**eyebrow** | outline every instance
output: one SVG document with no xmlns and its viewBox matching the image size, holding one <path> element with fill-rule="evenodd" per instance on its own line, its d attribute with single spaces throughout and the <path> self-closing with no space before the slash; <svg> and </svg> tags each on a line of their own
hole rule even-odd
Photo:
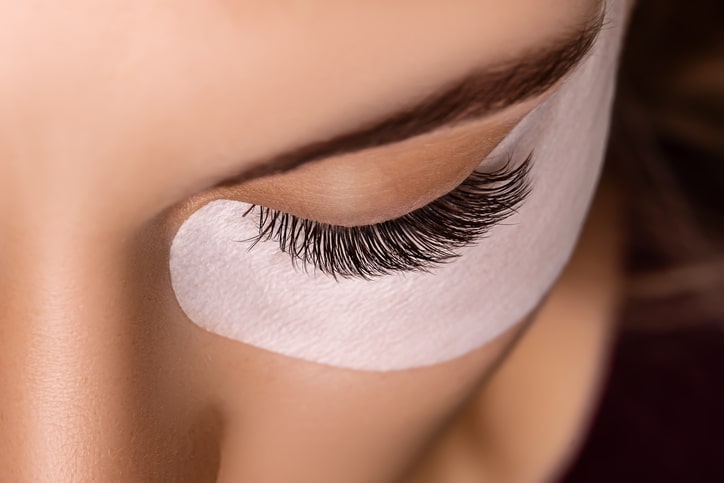
<svg viewBox="0 0 724 483">
<path fill-rule="evenodd" d="M 281 154 L 262 162 L 257 162 L 240 173 L 224 180 L 217 186 L 231 186 L 257 178 L 285 172 L 314 161 L 400 142 L 414 137 L 432 132 L 440 128 L 491 115 L 511 106 L 544 93 L 580 64 L 591 50 L 604 26 L 605 12 L 603 8 L 580 28 L 559 36 L 547 45 L 527 52 L 515 59 L 477 70 L 454 82 L 448 84 L 437 92 L 424 98 L 421 102 L 355 130 L 330 139 L 314 142 Z"/>
</svg>

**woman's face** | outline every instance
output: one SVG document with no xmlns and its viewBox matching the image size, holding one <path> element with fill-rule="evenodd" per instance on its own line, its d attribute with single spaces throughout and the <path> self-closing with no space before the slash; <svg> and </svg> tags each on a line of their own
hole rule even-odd
<svg viewBox="0 0 724 483">
<path fill-rule="evenodd" d="M 552 0 L 383 2 L 153 1 L 94 2 L 4 1 L 0 9 L 0 480 L 17 481 L 128 481 L 385 482 L 401 475 L 498 362 L 555 282 L 574 245 L 597 178 L 605 142 L 617 50 L 623 30 L 623 0 Z M 298 219 L 308 220 L 294 236 L 290 227 Z"/>
</svg>

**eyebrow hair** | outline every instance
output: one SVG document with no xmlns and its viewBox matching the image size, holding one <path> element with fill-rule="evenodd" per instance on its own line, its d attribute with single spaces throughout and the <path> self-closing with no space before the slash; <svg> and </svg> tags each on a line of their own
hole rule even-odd
<svg viewBox="0 0 724 483">
<path fill-rule="evenodd" d="M 400 142 L 421 135 L 429 133 L 443 127 L 490 115 L 516 104 L 544 93 L 580 64 L 591 50 L 604 26 L 605 8 L 602 8 L 580 28 L 559 36 L 544 47 L 531 50 L 515 59 L 477 70 L 454 82 L 448 84 L 436 93 L 428 96 L 416 105 L 404 109 L 354 131 L 327 140 L 317 141 L 276 156 L 263 162 L 257 162 L 239 174 L 226 179 L 216 186 L 227 186 L 239 184 L 253 179 L 289 171 L 309 162 Z"/>
</svg>

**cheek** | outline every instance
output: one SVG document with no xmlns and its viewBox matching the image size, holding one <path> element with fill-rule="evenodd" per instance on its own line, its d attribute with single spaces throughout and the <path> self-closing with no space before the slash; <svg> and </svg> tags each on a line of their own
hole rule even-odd
<svg viewBox="0 0 724 483">
<path fill-rule="evenodd" d="M 179 304 L 190 320 L 215 334 L 294 358 L 340 367 L 372 371 L 390 371 L 442 363 L 481 347 L 521 320 L 536 306 L 563 268 L 575 244 L 597 180 L 605 144 L 621 26 L 605 30 L 592 56 L 552 98 L 531 113 L 498 148 L 499 153 L 513 152 L 520 157 L 534 147 L 535 157 L 532 173 L 532 194 L 518 212 L 476 245 L 464 249 L 460 258 L 429 273 L 404 274 L 371 281 L 344 280 L 336 281 L 324 275 L 295 270 L 287 254 L 280 253 L 275 242 L 261 242 L 252 249 L 246 241 L 258 233 L 255 217 L 244 217 L 248 204 L 227 200 L 213 201 L 196 212 L 182 225 L 172 244 L 170 258 L 171 281 Z"/>
<path fill-rule="evenodd" d="M 205 382 L 226 410 L 223 453 L 237 455 L 228 462 L 237 471 L 235 481 L 297 481 L 301 470 L 308 478 L 303 481 L 349 481 L 343 475 L 365 475 L 364 481 L 391 481 L 390 474 L 395 473 L 430 440 L 470 396 L 518 335 L 518 331 L 511 331 L 496 339 L 493 343 L 447 363 L 419 369 L 384 373 L 346 370 L 285 357 L 266 351 L 248 348 L 241 350 L 237 342 L 218 337 L 201 337 L 204 351 L 214 355 L 209 359 Z"/>
</svg>

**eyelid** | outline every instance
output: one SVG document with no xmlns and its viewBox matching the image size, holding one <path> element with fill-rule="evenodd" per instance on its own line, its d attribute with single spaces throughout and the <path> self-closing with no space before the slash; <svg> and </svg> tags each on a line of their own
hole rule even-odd
<svg viewBox="0 0 724 483">
<path fill-rule="evenodd" d="M 530 190 L 528 176 L 532 153 L 518 167 L 512 167 L 510 160 L 502 167 L 492 172 L 474 172 L 456 189 L 429 204 L 399 218 L 372 225 L 349 227 L 338 226 L 302 219 L 290 214 L 263 207 L 250 206 L 244 217 L 257 210 L 259 235 L 246 241 L 251 243 L 250 249 L 260 242 L 278 241 L 280 250 L 290 255 L 292 264 L 306 270 L 311 267 L 333 277 L 370 279 L 395 272 L 414 271 L 427 271 L 458 256 L 456 250 L 473 243 L 485 235 L 491 228 L 510 216 L 526 198 Z"/>
<path fill-rule="evenodd" d="M 482 163 L 487 163 L 491 154 L 532 107 L 528 106 L 525 111 L 509 113 L 506 117 L 473 122 L 385 148 L 352 154 L 304 166 L 295 171 L 251 181 L 238 186 L 224 188 L 220 197 L 266 206 L 304 218 L 342 226 L 352 226 L 375 223 L 401 216 L 420 207 L 452 190 L 461 183 Z"/>
</svg>

